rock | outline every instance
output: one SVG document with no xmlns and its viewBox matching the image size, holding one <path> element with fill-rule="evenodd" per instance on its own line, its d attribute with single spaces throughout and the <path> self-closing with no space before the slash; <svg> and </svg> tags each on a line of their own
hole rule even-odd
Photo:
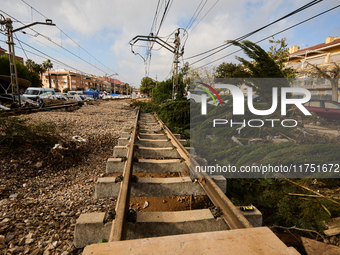
<svg viewBox="0 0 340 255">
<path fill-rule="evenodd" d="M 45 250 L 43 254 L 44 255 L 50 255 L 51 254 L 50 250 Z"/>
<path fill-rule="evenodd" d="M 52 244 L 51 243 L 47 245 L 45 249 L 45 251 L 48 250 L 46 251 L 52 250 L 56 247 L 52 246 L 54 245 Z"/>
<path fill-rule="evenodd" d="M 28 232 L 30 233 L 26 235 L 25 238 L 28 239 L 32 239 L 33 237 L 33 233 L 32 232 Z"/>
<path fill-rule="evenodd" d="M 19 242 L 18 245 L 21 246 L 25 245 L 25 239 L 26 241 L 25 237 L 22 237 Z"/>
<path fill-rule="evenodd" d="M 27 238 L 25 241 L 25 244 L 28 245 L 34 242 L 35 240 L 31 238 Z"/>
<path fill-rule="evenodd" d="M 149 204 L 146 200 L 143 206 L 143 209 L 147 208 L 149 205 Z"/>
<path fill-rule="evenodd" d="M 19 197 L 18 196 L 18 194 L 11 194 L 9 197 L 10 199 L 15 198 Z"/>
<path fill-rule="evenodd" d="M 20 251 L 19 247 L 15 246 L 17 247 L 11 248 L 8 250 L 11 254 L 16 254 L 20 252 Z"/>
<path fill-rule="evenodd" d="M 2 220 L 2 223 L 6 223 L 10 221 L 10 219 L 8 218 L 6 218 Z"/>
<path fill-rule="evenodd" d="M 35 167 L 40 168 L 42 167 L 43 163 L 41 162 L 37 162 L 35 165 Z"/>
<path fill-rule="evenodd" d="M 40 248 L 38 248 L 34 250 L 30 255 L 41 255 L 42 253 L 42 249 Z"/>
<path fill-rule="evenodd" d="M 5 244 L 5 236 L 1 235 L 0 236 L 0 245 L 3 244 Z"/>
<path fill-rule="evenodd" d="M 24 254 L 29 254 L 30 252 L 30 248 L 28 247 L 24 250 Z"/>
<path fill-rule="evenodd" d="M 56 248 L 58 244 L 58 241 L 53 241 L 55 242 L 52 242 L 53 247 Z"/>
<path fill-rule="evenodd" d="M 51 242 L 59 241 L 60 238 L 58 234 L 56 234 L 51 237 Z"/>
<path fill-rule="evenodd" d="M 76 212 L 72 211 L 67 215 L 70 217 L 74 216 L 76 214 L 74 213 Z"/>
<path fill-rule="evenodd" d="M 330 244 L 336 245 L 338 242 L 339 240 L 340 239 L 335 236 L 332 236 L 332 238 L 331 236 L 329 240 Z"/>
</svg>

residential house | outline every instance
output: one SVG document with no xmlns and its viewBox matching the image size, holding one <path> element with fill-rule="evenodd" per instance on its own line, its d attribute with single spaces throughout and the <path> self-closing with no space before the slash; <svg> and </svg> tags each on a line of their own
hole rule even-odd
<svg viewBox="0 0 340 255">
<path fill-rule="evenodd" d="M 67 88 L 71 90 L 86 90 L 90 88 L 97 89 L 98 91 L 102 91 L 113 92 L 115 86 L 118 91 L 122 91 L 122 84 L 125 84 L 118 80 L 105 77 L 96 76 L 94 75 L 81 73 L 74 71 L 70 71 L 63 69 L 57 69 L 55 70 L 50 70 L 48 75 L 48 72 L 43 73 L 42 84 L 43 82 L 43 87 L 49 87 L 49 75 L 50 73 L 51 85 L 52 88 L 56 88 L 62 91 Z"/>
<path fill-rule="evenodd" d="M 331 85 L 329 80 L 320 78 L 311 77 L 309 73 L 312 68 L 310 64 L 316 65 L 319 67 L 323 67 L 330 68 L 334 67 L 334 63 L 340 64 L 340 37 L 331 37 L 331 36 L 325 39 L 327 40 L 323 43 L 301 49 L 297 46 L 293 46 L 289 48 L 289 58 L 286 67 L 291 67 L 297 70 L 299 79 L 293 86 L 298 87 L 306 88 L 312 93 L 312 97 L 316 98 L 331 99 L 332 91 Z"/>
</svg>

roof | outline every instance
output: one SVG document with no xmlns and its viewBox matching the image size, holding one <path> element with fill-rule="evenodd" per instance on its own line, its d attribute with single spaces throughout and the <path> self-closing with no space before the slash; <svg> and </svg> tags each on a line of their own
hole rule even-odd
<svg viewBox="0 0 340 255">
<path fill-rule="evenodd" d="M 292 57 L 296 55 L 300 55 L 306 53 L 306 51 L 314 51 L 327 47 L 332 46 L 336 46 L 334 45 L 340 44 L 340 38 L 334 38 L 334 41 L 330 43 L 323 43 L 312 46 L 305 48 L 293 53 L 289 54 L 290 57 Z"/>
<path fill-rule="evenodd" d="M 28 80 L 22 78 L 18 78 L 18 82 L 20 86 L 24 86 L 27 87 L 31 86 L 31 82 Z M 11 82 L 11 76 L 7 75 L 0 75 L 0 81 L 2 80 L 7 82 Z"/>
</svg>

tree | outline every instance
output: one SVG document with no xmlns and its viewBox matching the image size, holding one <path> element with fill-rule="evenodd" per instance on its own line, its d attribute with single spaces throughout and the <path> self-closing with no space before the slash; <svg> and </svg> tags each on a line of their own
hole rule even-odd
<svg viewBox="0 0 340 255">
<path fill-rule="evenodd" d="M 172 79 L 167 79 L 167 80 L 159 82 L 158 81 L 157 87 L 154 88 L 152 93 L 152 97 L 153 101 L 158 102 L 156 103 L 161 103 L 167 100 L 172 98 L 172 89 L 173 83 Z"/>
<path fill-rule="evenodd" d="M 245 78 L 249 76 L 250 75 L 246 72 L 241 64 L 227 63 L 224 62 L 217 67 L 215 77 L 218 78 Z"/>
<path fill-rule="evenodd" d="M 296 70 L 292 68 L 285 68 L 285 63 L 288 62 L 289 52 L 288 44 L 286 42 L 286 38 L 283 38 L 275 41 L 273 37 L 273 40 L 269 40 L 269 44 L 270 43 L 275 45 L 270 46 L 269 51 L 267 52 L 269 56 L 273 59 L 283 72 L 285 77 L 288 78 L 294 78 L 296 73 Z"/>
<path fill-rule="evenodd" d="M 72 89 L 69 88 L 65 88 L 64 90 L 63 88 L 63 93 L 66 93 Z"/>
<path fill-rule="evenodd" d="M 243 59 L 245 58 L 237 57 L 235 58 L 242 63 L 244 70 L 249 77 L 256 78 L 285 78 L 283 71 L 273 58 L 271 58 L 269 54 L 259 46 L 251 41 L 246 40 L 241 42 L 233 41 L 228 41 L 232 44 L 241 48 L 247 56 L 254 61 L 250 61 Z"/>
<path fill-rule="evenodd" d="M 235 58 L 241 62 L 246 77 L 257 78 L 286 78 L 286 74 L 283 66 L 280 66 L 278 59 L 273 59 L 268 53 L 255 43 L 246 40 L 241 42 L 233 41 L 227 41 L 232 44 L 241 48 L 244 52 L 252 61 L 249 61 L 245 59 L 240 57 Z M 280 87 L 289 87 L 288 81 L 284 79 L 278 79 L 274 82 L 268 79 L 261 79 L 261 81 L 255 79 L 252 83 L 247 83 L 248 86 L 253 87 L 256 92 L 260 95 L 264 97 L 264 100 L 271 101 L 272 97 L 272 87 L 277 87 L 280 91 Z M 276 56 L 274 53 L 272 56 Z"/>
<path fill-rule="evenodd" d="M 340 66 L 338 63 L 334 62 L 330 63 L 331 67 L 328 66 L 330 65 L 324 66 L 320 66 L 313 64 L 307 62 L 307 69 L 310 65 L 311 69 L 299 73 L 302 74 L 306 74 L 314 78 L 324 78 L 330 81 L 332 88 L 332 100 L 334 101 L 338 101 L 339 92 L 338 91 L 338 87 L 340 75 Z"/>
<path fill-rule="evenodd" d="M 22 78 L 27 80 L 31 82 L 31 86 L 36 87 L 41 87 L 41 81 L 38 74 L 34 71 L 30 71 L 27 66 L 23 65 L 20 61 L 16 61 L 17 73 L 19 78 Z M 4 55 L 0 56 L 0 74 L 3 75 L 10 75 L 10 68 L 9 59 L 7 55 Z"/>
<path fill-rule="evenodd" d="M 149 77 L 144 77 L 141 81 L 140 92 L 144 94 L 151 95 L 152 90 L 155 86 L 156 84 L 154 80 Z"/>
<path fill-rule="evenodd" d="M 53 63 L 48 59 L 42 63 L 42 67 L 43 69 L 48 71 L 49 87 L 50 88 L 51 88 L 51 84 L 50 69 L 54 68 L 53 67 Z"/>
<path fill-rule="evenodd" d="M 26 63 L 26 67 L 27 67 L 29 71 L 34 72 L 34 67 L 36 64 L 33 60 L 29 59 L 27 59 L 25 65 Z"/>
</svg>

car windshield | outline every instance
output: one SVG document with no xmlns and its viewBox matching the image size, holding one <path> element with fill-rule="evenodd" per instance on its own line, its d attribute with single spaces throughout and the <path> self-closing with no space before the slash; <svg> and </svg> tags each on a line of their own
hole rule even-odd
<svg viewBox="0 0 340 255">
<path fill-rule="evenodd" d="M 38 95 L 39 94 L 39 90 L 26 90 L 24 94 L 27 95 Z"/>
</svg>

